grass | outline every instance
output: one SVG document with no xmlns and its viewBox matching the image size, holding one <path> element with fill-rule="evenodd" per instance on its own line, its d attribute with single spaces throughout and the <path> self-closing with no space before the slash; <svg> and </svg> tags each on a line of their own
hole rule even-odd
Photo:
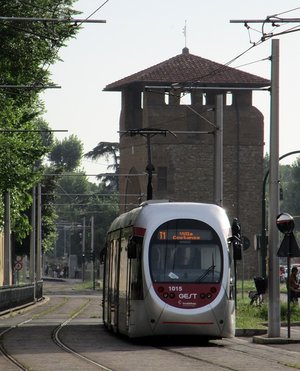
<svg viewBox="0 0 300 371">
<path fill-rule="evenodd" d="M 248 296 L 249 291 L 255 291 L 255 286 L 253 281 L 249 280 L 250 281 L 238 282 L 237 285 L 237 299 L 236 322 L 236 328 L 243 329 L 263 329 L 268 320 L 268 307 L 267 298 L 260 306 L 250 305 L 250 300 Z M 300 322 L 300 306 L 296 304 L 291 304 L 290 306 L 291 312 L 290 318 L 291 322 Z M 281 314 L 281 322 L 287 322 L 287 302 L 280 302 Z M 280 287 L 280 293 L 286 293 L 286 287 L 284 283 Z"/>
<path fill-rule="evenodd" d="M 88 281 L 81 282 L 74 285 L 74 290 L 78 290 L 93 289 L 93 281 L 91 280 L 86 280 Z M 95 290 L 98 291 L 100 290 L 100 283 L 97 279 L 95 282 Z"/>
</svg>

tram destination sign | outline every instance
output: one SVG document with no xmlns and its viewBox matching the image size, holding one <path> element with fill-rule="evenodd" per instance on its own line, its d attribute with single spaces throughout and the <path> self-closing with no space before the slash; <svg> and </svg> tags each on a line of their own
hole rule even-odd
<svg viewBox="0 0 300 371">
<path fill-rule="evenodd" d="M 158 240 L 169 240 L 178 241 L 182 240 L 191 241 L 203 240 L 205 241 L 212 240 L 213 238 L 212 232 L 209 230 L 198 230 L 192 229 L 194 230 L 186 229 L 163 229 L 158 231 Z"/>
</svg>

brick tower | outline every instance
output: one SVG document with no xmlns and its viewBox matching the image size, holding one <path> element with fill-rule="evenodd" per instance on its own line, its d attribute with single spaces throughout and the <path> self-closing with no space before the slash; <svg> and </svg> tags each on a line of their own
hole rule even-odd
<svg viewBox="0 0 300 371">
<path fill-rule="evenodd" d="M 258 273 L 258 258 L 253 248 L 254 235 L 260 232 L 261 196 L 263 173 L 264 121 L 260 111 L 252 105 L 252 90 L 270 87 L 269 80 L 190 54 L 188 49 L 184 48 L 181 54 L 106 86 L 104 91 L 122 91 L 122 106 L 120 118 L 120 174 L 124 174 L 120 179 L 120 202 L 122 211 L 131 209 L 142 200 L 146 200 L 149 170 L 152 164 L 153 175 L 152 179 L 153 199 L 166 199 L 173 201 L 214 202 L 214 152 L 215 147 L 214 132 L 216 95 L 223 95 L 223 206 L 227 211 L 230 219 L 237 217 L 241 223 L 243 235 L 249 238 L 251 245 L 244 253 L 244 270 L 246 278 Z"/>
</svg>

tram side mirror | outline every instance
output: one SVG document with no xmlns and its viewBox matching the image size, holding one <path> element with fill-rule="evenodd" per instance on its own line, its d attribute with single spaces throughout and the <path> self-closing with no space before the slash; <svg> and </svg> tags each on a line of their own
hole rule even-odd
<svg viewBox="0 0 300 371">
<path fill-rule="evenodd" d="M 129 240 L 127 248 L 128 259 L 135 259 L 137 256 L 137 242 L 134 237 L 131 237 Z"/>
<path fill-rule="evenodd" d="M 282 213 L 277 216 L 276 224 L 279 231 L 284 234 L 289 234 L 293 232 L 294 228 L 294 220 L 292 216 L 290 214 L 286 213 Z"/>
</svg>

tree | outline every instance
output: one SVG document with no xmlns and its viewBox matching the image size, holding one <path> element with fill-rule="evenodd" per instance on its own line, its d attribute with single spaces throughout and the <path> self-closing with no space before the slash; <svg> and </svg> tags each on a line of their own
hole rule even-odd
<svg viewBox="0 0 300 371">
<path fill-rule="evenodd" d="M 19 85 L 45 85 L 50 83 L 49 77 L 50 73 L 47 67 L 59 59 L 58 55 L 58 51 L 70 37 L 74 37 L 79 28 L 66 23 L 32 22 L 5 20 L 7 21 L 0 21 L 0 33 L 1 37 L 0 48 L 0 78 L 2 84 Z M 78 13 L 71 7 L 75 0 L 39 0 L 29 1 L 1 0 L 0 5 L 0 15 L 8 17 L 49 18 L 69 18 Z M 5 90 L 2 94 L 13 97 L 13 99 L 22 102 L 30 100 L 37 94 L 37 90 L 25 90 L 17 91 L 17 96 L 15 90 Z"/>
<path fill-rule="evenodd" d="M 81 159 L 83 151 L 83 145 L 76 135 L 72 135 L 68 138 L 65 138 L 61 141 L 56 140 L 52 149 L 48 157 L 51 162 L 57 167 L 62 167 L 66 171 L 72 171 L 76 169 L 80 164 Z"/>
<path fill-rule="evenodd" d="M 0 20 L 0 85 L 6 85 L 5 89 L 0 89 L 0 120 L 1 124 L 0 139 L 0 169 L 1 173 L 0 190 L 2 196 L 9 191 L 11 195 L 11 206 L 12 230 L 16 240 L 20 241 L 29 235 L 30 227 L 27 212 L 31 202 L 31 190 L 34 185 L 41 180 L 42 174 L 41 162 L 48 150 L 45 138 L 40 131 L 43 106 L 39 98 L 41 87 L 51 84 L 48 66 L 59 59 L 58 52 L 59 48 L 65 45 L 68 39 L 75 36 L 78 28 L 66 23 L 54 23 L 23 21 L 16 21 L 16 17 L 39 18 L 69 18 L 78 13 L 71 8 L 75 0 L 36 0 L 32 1 L 10 0 L 0 0 L 0 16 L 14 17 L 14 21 L 8 20 Z M 0 208 L 3 217 L 3 202 L 0 200 Z M 28 87 L 24 89 L 21 85 Z"/>
<path fill-rule="evenodd" d="M 46 152 L 40 133 L 32 132 L 38 128 L 38 122 L 30 117 L 31 109 L 26 110 L 25 107 L 12 110 L 10 105 L 5 105 L 0 103 L 0 121 L 3 125 L 0 134 L 0 170 L 1 174 L 0 181 L 0 190 L 3 196 L 10 191 L 11 199 L 11 215 L 13 231 L 17 234 L 18 238 L 24 238 L 29 230 L 29 222 L 24 212 L 28 209 L 31 203 L 31 189 L 41 178 L 41 169 L 36 168 L 37 161 L 41 159 Z M 3 216 L 3 200 L 1 204 Z"/>
<path fill-rule="evenodd" d="M 119 143 L 115 142 L 99 142 L 97 146 L 92 150 L 86 153 L 84 156 L 93 160 L 96 160 L 102 157 L 106 157 L 107 162 L 111 156 L 113 159 L 113 164 L 108 166 L 107 168 L 114 171 L 117 174 L 119 174 L 119 158 L 120 160 L 119 151 Z M 108 175 L 104 176 L 100 175 L 97 178 L 105 182 L 107 186 L 114 190 L 119 190 L 119 184 L 118 177 Z"/>
<path fill-rule="evenodd" d="M 57 195 L 57 211 L 58 217 L 57 222 L 58 232 L 57 255 L 63 256 L 65 248 L 66 240 L 71 253 L 79 256 L 79 265 L 81 265 L 81 260 L 83 248 L 82 244 L 83 222 L 83 218 L 85 218 L 86 228 L 85 242 L 84 251 L 88 254 L 91 248 L 91 216 L 94 216 L 94 246 L 95 256 L 100 256 L 100 250 L 104 247 L 106 235 L 109 225 L 119 212 L 118 199 L 118 195 L 111 193 L 108 198 L 108 191 L 103 183 L 98 185 L 90 182 L 89 183 L 83 172 L 74 172 L 73 176 L 64 177 L 60 180 L 59 185 L 60 192 Z"/>
<path fill-rule="evenodd" d="M 81 141 L 76 136 L 72 135 L 68 138 L 66 138 L 61 141 L 56 140 L 52 141 L 48 136 L 44 139 L 50 146 L 52 142 L 53 145 L 48 157 L 51 161 L 50 165 L 46 166 L 44 170 L 44 174 L 42 184 L 42 247 L 44 252 L 48 252 L 52 250 L 55 245 L 56 239 L 58 235 L 55 222 L 61 217 L 55 204 L 56 202 L 60 203 L 60 197 L 57 195 L 64 190 L 66 179 L 69 179 L 71 184 L 70 188 L 74 187 L 73 192 L 76 192 L 74 179 L 82 177 L 83 173 L 76 170 L 80 166 L 80 162 L 83 150 Z M 64 172 L 74 172 L 74 176 L 64 176 Z M 84 192 L 83 187 L 80 192 Z M 70 206 L 70 200 L 68 200 L 69 204 Z"/>
</svg>

